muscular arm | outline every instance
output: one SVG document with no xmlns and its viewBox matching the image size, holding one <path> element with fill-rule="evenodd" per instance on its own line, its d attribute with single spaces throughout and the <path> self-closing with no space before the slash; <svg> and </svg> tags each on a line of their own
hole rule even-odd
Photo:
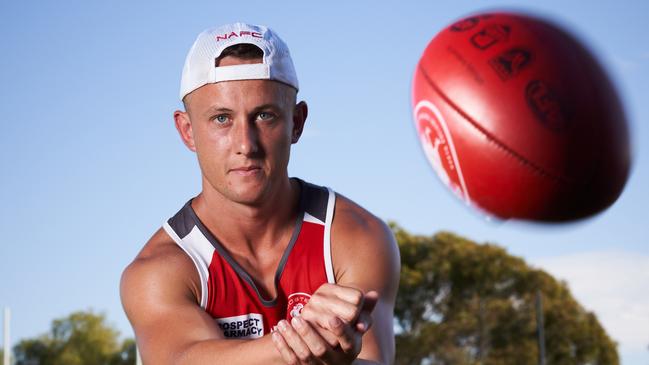
<svg viewBox="0 0 649 365">
<path fill-rule="evenodd" d="M 393 326 L 393 311 L 398 288 L 400 265 L 399 253 L 393 234 L 386 224 L 348 199 L 338 195 L 332 230 L 332 256 L 337 284 L 359 289 L 364 293 L 373 290 L 379 292 L 379 298 L 372 314 L 372 327 L 362 338 L 362 349 L 355 363 L 364 364 L 375 362 L 389 364 L 394 363 L 395 349 Z"/>
<path fill-rule="evenodd" d="M 291 325 L 279 323 L 280 331 L 274 334 L 275 344 L 287 363 L 366 364 L 390 364 L 394 362 L 395 351 L 393 327 L 393 311 L 398 285 L 400 267 L 398 250 L 391 231 L 384 223 L 354 203 L 343 197 L 338 197 L 332 229 L 332 255 L 336 284 L 325 284 L 318 288 L 302 311 L 300 318 L 294 318 Z M 368 332 L 366 326 L 373 323 Z M 300 325 L 301 319 L 307 322 Z"/>
<path fill-rule="evenodd" d="M 124 270 L 121 283 L 121 294 L 123 306 L 135 332 L 139 349 L 145 364 L 213 364 L 217 363 L 232 364 L 284 364 L 268 335 L 256 340 L 239 340 L 225 339 L 214 320 L 199 306 L 200 291 L 197 287 L 198 276 L 191 260 L 174 243 L 166 242 L 167 236 L 160 230 L 147 245 L 139 257 Z"/>
</svg>

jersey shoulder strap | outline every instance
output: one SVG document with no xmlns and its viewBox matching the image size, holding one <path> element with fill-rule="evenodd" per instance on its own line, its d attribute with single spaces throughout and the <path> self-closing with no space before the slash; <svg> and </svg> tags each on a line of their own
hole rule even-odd
<svg viewBox="0 0 649 365">
<path fill-rule="evenodd" d="M 202 233 L 196 223 L 198 221 L 194 211 L 191 207 L 191 200 L 189 200 L 176 214 L 163 224 L 163 228 L 166 232 L 175 242 L 192 260 L 198 272 L 201 283 L 201 307 L 206 309 L 208 298 L 209 267 L 214 253 L 215 248 Z"/>
<path fill-rule="evenodd" d="M 327 280 L 330 283 L 335 283 L 335 278 L 332 259 L 331 248 L 331 227 L 333 222 L 336 198 L 336 194 L 332 189 L 301 181 L 304 190 L 303 194 L 304 198 L 304 221 L 324 225 L 323 250 Z"/>
</svg>

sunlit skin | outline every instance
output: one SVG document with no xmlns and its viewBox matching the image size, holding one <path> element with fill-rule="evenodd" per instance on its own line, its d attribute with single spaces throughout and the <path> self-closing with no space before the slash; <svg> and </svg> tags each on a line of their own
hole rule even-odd
<svg viewBox="0 0 649 365">
<path fill-rule="evenodd" d="M 176 124 L 181 132 L 188 147 L 197 154 L 203 173 L 203 194 L 219 193 L 230 201 L 253 206 L 268 199 L 269 194 L 278 192 L 288 180 L 286 171 L 290 153 L 290 145 L 297 142 L 302 131 L 306 112 L 306 105 L 303 101 L 295 106 L 295 89 L 278 82 L 263 80 L 243 80 L 205 85 L 188 96 L 186 102 L 188 108 L 187 113 L 176 111 Z"/>
<path fill-rule="evenodd" d="M 292 114 L 285 101 L 278 96 L 288 93 L 278 83 L 258 80 L 237 81 L 238 87 L 230 87 L 232 83 L 225 82 L 205 86 L 192 95 L 189 110 L 194 148 L 203 173 L 203 196 L 214 199 L 226 198 L 227 202 L 256 207 L 283 189 L 289 177 L 284 173 L 288 163 L 293 132 Z"/>
</svg>

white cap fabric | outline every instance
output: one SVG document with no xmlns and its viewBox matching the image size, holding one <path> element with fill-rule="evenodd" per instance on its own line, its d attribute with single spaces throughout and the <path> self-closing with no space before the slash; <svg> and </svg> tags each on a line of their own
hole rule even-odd
<svg viewBox="0 0 649 365">
<path fill-rule="evenodd" d="M 275 32 L 265 26 L 251 25 L 243 23 L 234 23 L 206 30 L 198 36 L 186 58 L 182 74 L 180 93 L 181 100 L 188 94 L 204 85 L 222 81 L 256 79 L 265 79 L 279 81 L 298 89 L 298 82 L 294 66 L 288 48 Z M 245 64 L 216 67 L 216 60 L 225 48 L 241 43 L 248 43 L 259 47 L 263 52 L 263 63 L 255 64 Z"/>
</svg>

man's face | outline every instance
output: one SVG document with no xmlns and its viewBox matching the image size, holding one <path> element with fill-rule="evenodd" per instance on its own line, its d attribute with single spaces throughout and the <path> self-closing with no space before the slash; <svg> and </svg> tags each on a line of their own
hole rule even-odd
<svg viewBox="0 0 649 365">
<path fill-rule="evenodd" d="M 176 124 L 185 142 L 191 149 L 196 151 L 204 180 L 204 189 L 213 189 L 229 200 L 250 205 L 254 205 L 263 201 L 286 179 L 291 144 L 296 142 L 300 135 L 306 114 L 306 106 L 303 102 L 295 106 L 295 89 L 281 83 L 267 80 L 243 80 L 239 81 L 229 81 L 206 85 L 192 92 L 185 100 L 188 113 L 176 112 Z M 182 117 L 188 118 L 188 139 L 183 134 Z M 222 61 L 221 66 L 230 63 L 227 58 Z"/>
</svg>

